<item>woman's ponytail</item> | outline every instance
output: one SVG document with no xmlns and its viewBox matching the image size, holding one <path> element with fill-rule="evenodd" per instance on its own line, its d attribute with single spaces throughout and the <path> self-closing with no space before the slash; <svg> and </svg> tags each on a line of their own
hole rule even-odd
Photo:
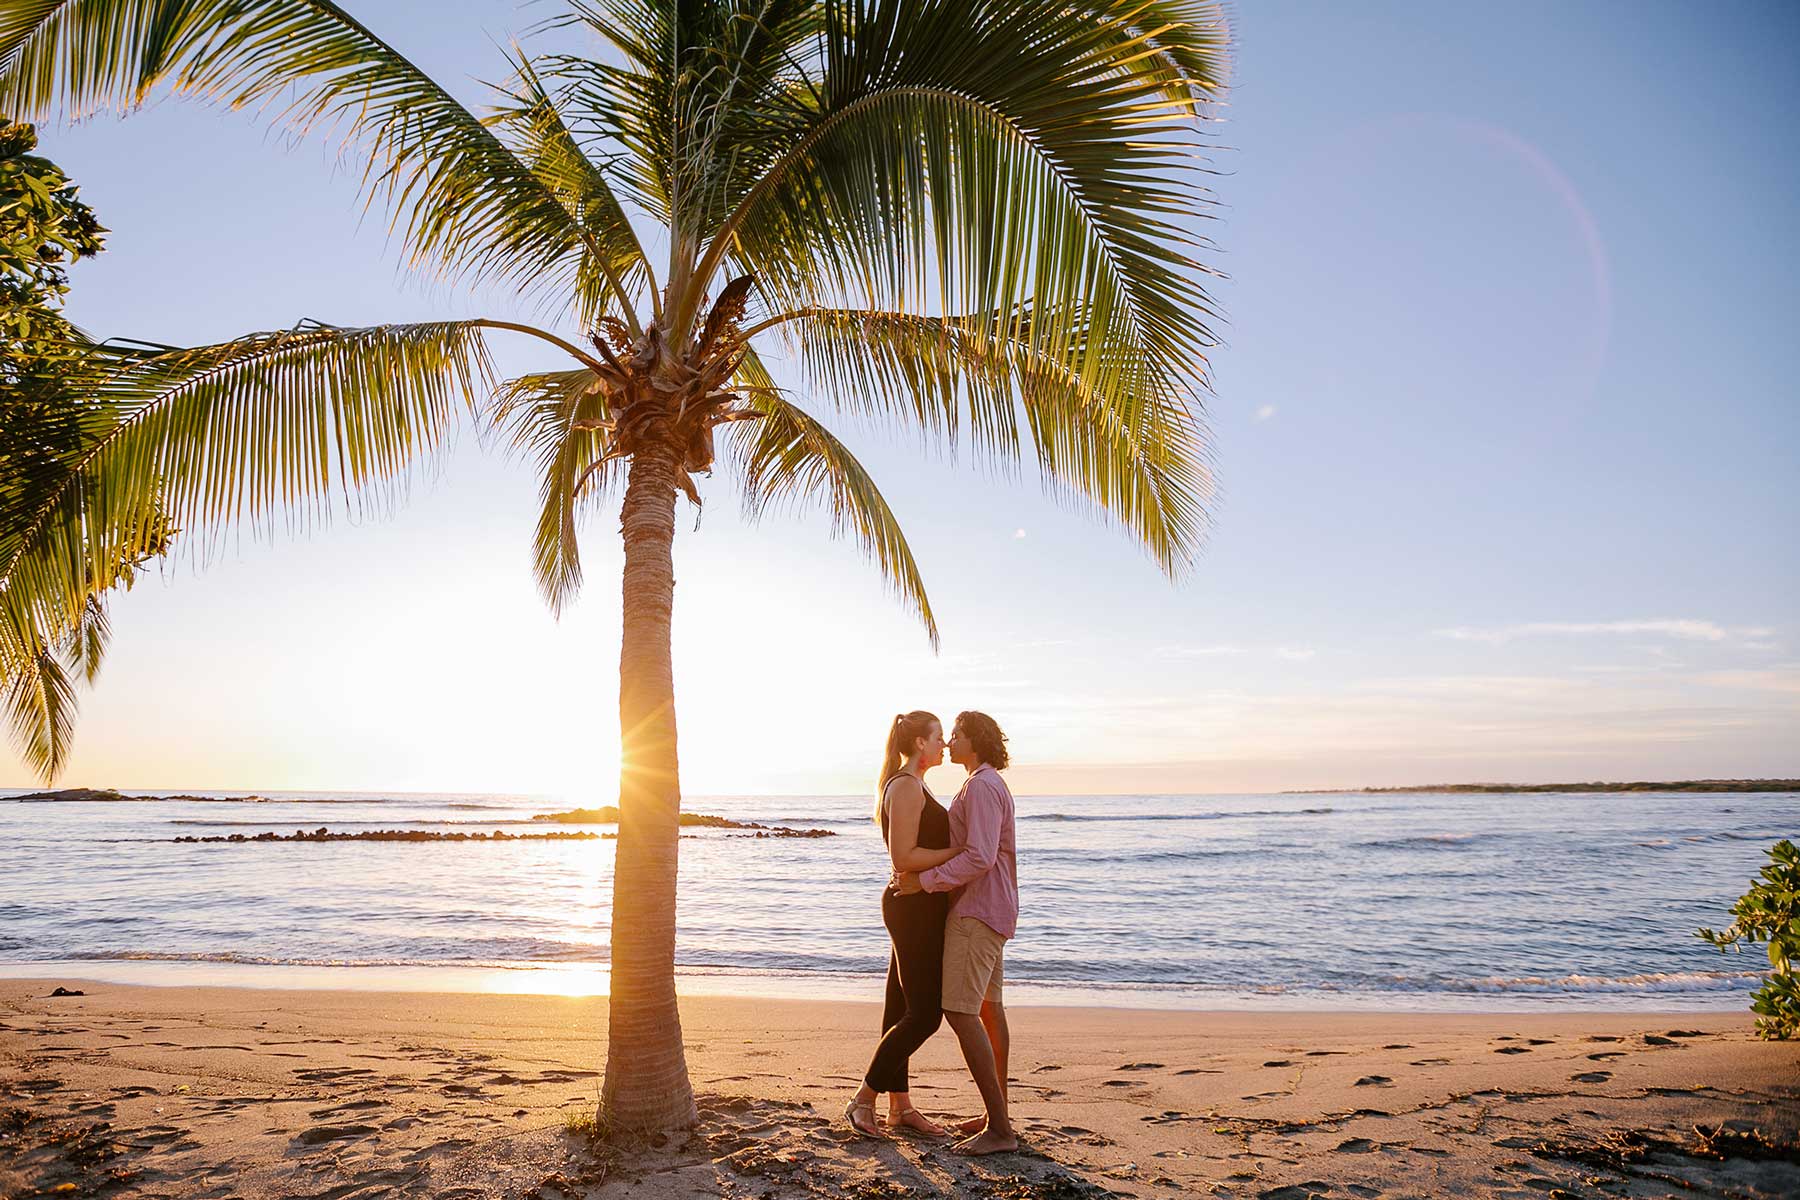
<svg viewBox="0 0 1800 1200">
<path fill-rule="evenodd" d="M 874 818 L 879 825 L 887 785 L 900 770 L 905 758 L 914 748 L 917 740 L 929 736 L 932 725 L 940 723 L 935 715 L 922 709 L 895 715 L 888 731 L 881 768 L 878 774 Z"/>
</svg>

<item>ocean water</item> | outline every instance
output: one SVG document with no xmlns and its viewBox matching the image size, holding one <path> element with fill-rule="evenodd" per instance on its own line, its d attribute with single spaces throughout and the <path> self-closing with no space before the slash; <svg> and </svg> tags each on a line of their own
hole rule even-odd
<svg viewBox="0 0 1800 1200">
<path fill-rule="evenodd" d="M 1580 1004 L 1637 1009 L 1742 1008 L 1766 963 L 1757 952 L 1725 956 L 1692 936 L 1697 925 L 1720 927 L 1775 840 L 1800 834 L 1800 795 L 1319 794 L 1018 798 L 1022 920 L 1006 964 L 1011 1001 L 1187 1007 L 1502 1009 Z M 576 828 L 528 821 L 565 805 L 527 797 L 276 793 L 266 802 L 0 803 L 0 973 L 134 981 L 604 992 L 613 842 L 174 844 L 176 836 L 384 828 L 526 832 Z M 690 797 L 687 809 L 751 821 L 831 829 L 835 838 L 760 839 L 697 829 L 682 844 L 677 956 L 682 990 L 876 997 L 888 954 L 878 904 L 888 867 L 865 797 Z"/>
</svg>

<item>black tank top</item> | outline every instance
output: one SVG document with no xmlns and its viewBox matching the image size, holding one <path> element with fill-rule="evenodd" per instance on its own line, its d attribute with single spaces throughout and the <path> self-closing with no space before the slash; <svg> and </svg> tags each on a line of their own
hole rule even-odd
<svg viewBox="0 0 1800 1200">
<path fill-rule="evenodd" d="M 950 829 L 947 811 L 921 782 L 925 797 L 925 802 L 920 815 L 917 844 L 921 849 L 947 849 L 950 845 Z M 885 844 L 889 838 L 889 815 L 885 792 L 880 810 L 880 826 Z M 890 777 L 888 786 L 894 781 Z"/>
</svg>

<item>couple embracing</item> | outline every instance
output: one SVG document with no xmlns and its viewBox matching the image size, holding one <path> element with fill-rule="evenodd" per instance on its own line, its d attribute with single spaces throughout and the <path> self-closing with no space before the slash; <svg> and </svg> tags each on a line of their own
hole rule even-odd
<svg viewBox="0 0 1800 1200">
<path fill-rule="evenodd" d="M 892 942 L 882 1036 L 861 1088 L 846 1106 L 845 1117 L 860 1135 L 883 1136 L 874 1108 L 881 1093 L 889 1095 L 889 1127 L 935 1139 L 951 1136 L 910 1103 L 908 1058 L 946 1021 L 950 1024 L 984 1104 L 985 1115 L 959 1124 L 955 1153 L 980 1155 L 1017 1149 L 1007 1110 L 1008 1029 L 1002 995 L 1004 948 L 1016 929 L 1018 906 L 1014 802 L 1000 771 L 1009 764 L 1006 739 L 991 716 L 972 711 L 959 714 L 946 742 L 940 720 L 927 711 L 896 715 L 887 739 L 875 811 L 894 870 L 882 897 L 883 920 Z M 943 761 L 947 746 L 951 761 L 965 768 L 969 776 L 947 812 L 924 784 L 924 772 Z"/>
</svg>

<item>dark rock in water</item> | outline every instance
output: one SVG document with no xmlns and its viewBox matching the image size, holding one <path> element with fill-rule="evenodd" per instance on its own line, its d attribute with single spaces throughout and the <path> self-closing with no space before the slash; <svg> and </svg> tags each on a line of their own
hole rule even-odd
<svg viewBox="0 0 1800 1200">
<path fill-rule="evenodd" d="M 50 995 L 53 997 L 72 997 L 85 996 L 85 992 L 80 990 L 72 990 L 58 985 Z"/>
<path fill-rule="evenodd" d="M 834 836 L 831 831 L 819 830 L 799 831 L 752 822 L 744 822 L 715 815 L 683 812 L 678 817 L 680 826 L 749 831 L 768 831 L 772 836 L 785 837 L 799 836 L 812 837 Z M 564 824 L 618 824 L 619 812 L 617 806 L 607 805 L 594 808 L 574 809 L 561 812 L 534 815 L 531 820 L 535 822 L 552 822 Z"/>
<path fill-rule="evenodd" d="M 452 832 L 395 829 L 347 832 L 333 832 L 326 826 L 313 830 L 296 830 L 291 834 L 265 832 L 253 835 L 238 834 L 203 836 L 181 836 L 171 840 L 177 843 L 249 843 L 366 841 L 389 842 L 474 842 L 528 840 L 599 840 L 610 835 L 581 831 L 564 831 L 514 835 L 498 829 L 491 833 L 456 831 Z"/>
<path fill-rule="evenodd" d="M 41 792 L 12 797 L 10 799 L 21 801 L 90 802 L 114 802 L 135 799 L 110 789 L 97 789 L 77 788 Z"/>
<path fill-rule="evenodd" d="M 221 803 L 225 802 L 266 803 L 267 799 L 258 795 L 242 796 L 210 797 L 182 794 L 163 796 L 137 796 L 127 795 L 112 789 L 74 788 L 33 793 L 5 798 L 12 801 L 47 802 L 190 802 Z"/>
</svg>

